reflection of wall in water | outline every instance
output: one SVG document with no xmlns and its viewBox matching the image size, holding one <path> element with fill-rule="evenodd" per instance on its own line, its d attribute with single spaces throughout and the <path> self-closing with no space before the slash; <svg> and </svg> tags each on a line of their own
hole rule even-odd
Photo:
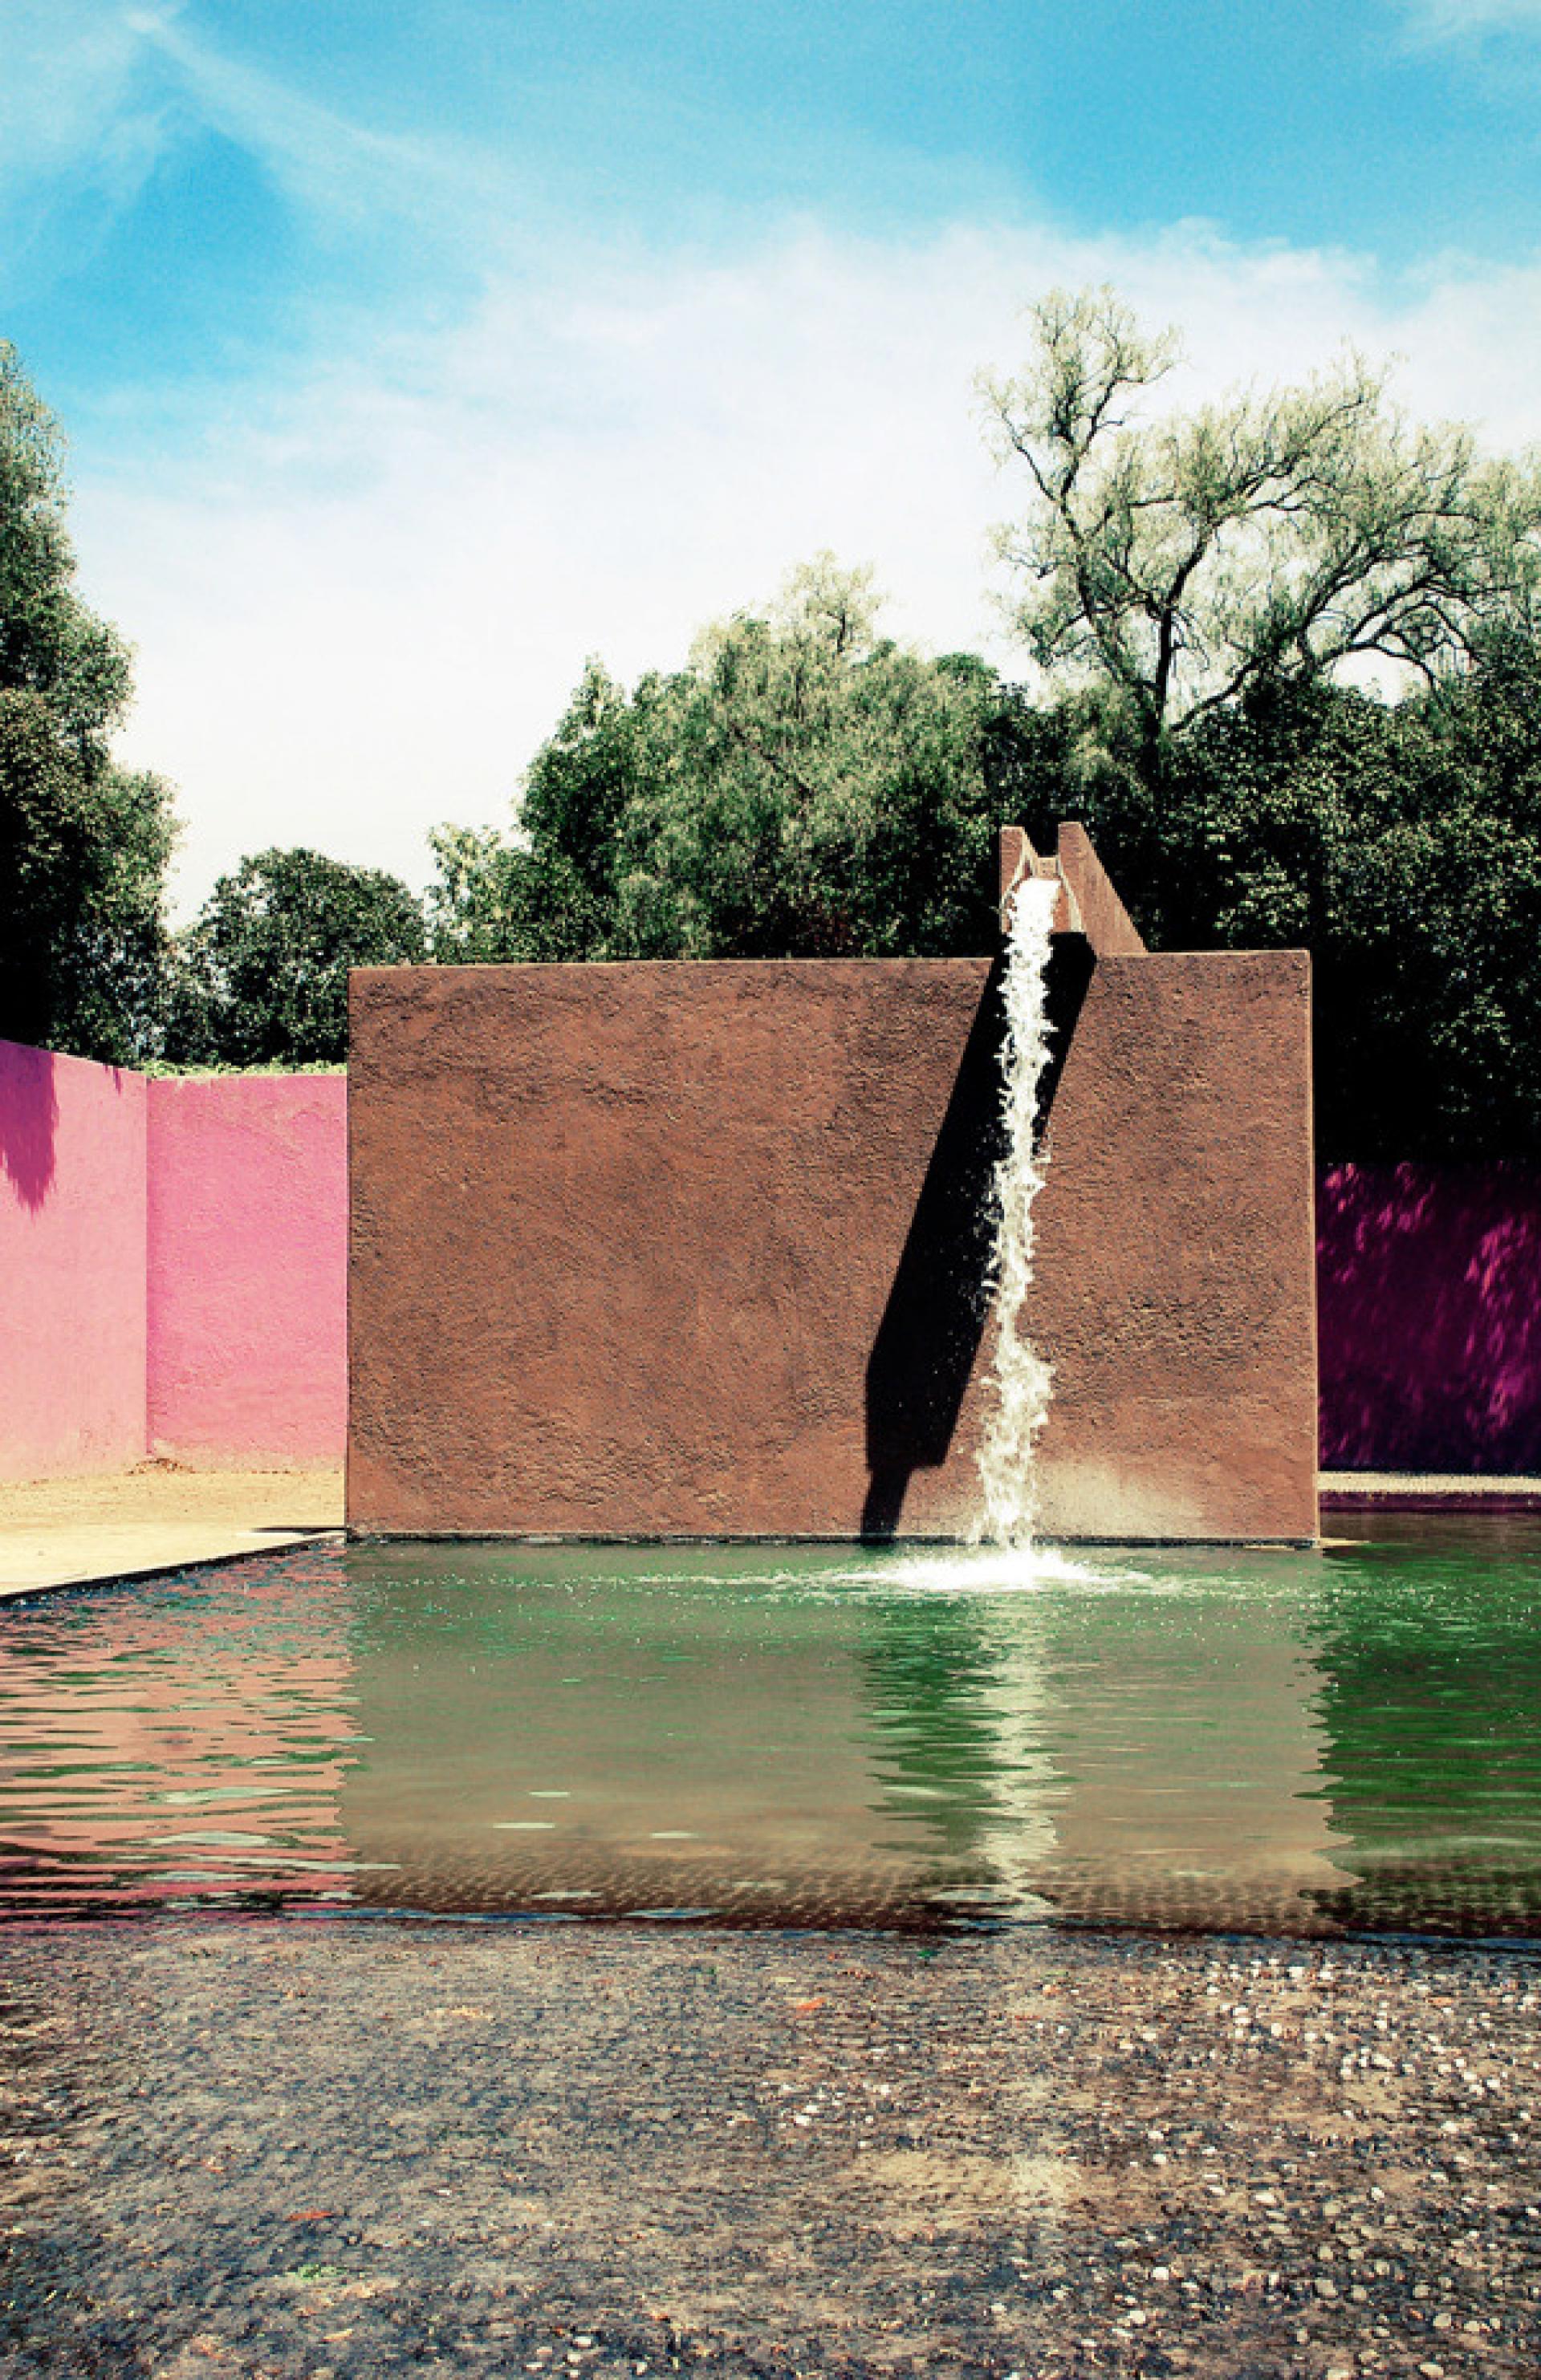
<svg viewBox="0 0 1541 2380">
<path fill-rule="evenodd" d="M 1001 1708 L 1001 1646 L 991 1640 L 986 1603 L 975 1597 L 914 1595 L 869 1607 L 858 1644 L 874 1777 L 885 1811 L 896 1820 L 928 1830 L 937 1850 L 953 1856 L 977 1851 L 1012 1789 L 1007 1778 L 1013 1750 L 1005 1739 Z"/>
<path fill-rule="evenodd" d="M 1169 1904 L 1176 1923 L 1219 1899 L 1238 1896 L 1237 1920 L 1262 1921 L 1271 1901 L 1339 1882 L 1329 1804 L 1320 1797 L 1322 1739 L 1315 1706 L 1317 1681 L 1303 1632 L 1299 1595 L 1264 1585 L 1194 1598 L 1152 1587 L 1086 1597 L 1059 1609 L 1052 1650 L 1055 1688 L 1048 1738 L 1063 1796 L 1056 1802 L 1057 1870 L 1122 1877 L 1126 1890 L 1142 1877 L 1152 1920 Z M 1287 1555 L 1268 1579 L 1285 1589 Z"/>
<path fill-rule="evenodd" d="M 11 1849 L 6 1890 L 78 1888 L 106 1898 L 196 1891 L 233 1875 L 251 1892 L 337 1887 L 347 1861 L 337 1805 L 354 1742 L 347 1601 L 331 1564 L 289 1560 L 275 1569 L 255 1563 L 202 1577 L 195 1587 L 158 1582 L 101 1598 L 61 1599 L 8 1614 L 0 1699 L 0 1830 Z"/>
<path fill-rule="evenodd" d="M 807 1600 L 710 1579 L 731 1553 L 660 1553 L 652 1578 L 645 1554 L 523 1550 L 512 1592 L 507 1550 L 417 1547 L 397 1556 L 382 1547 L 352 1554 L 362 1609 L 356 1685 L 370 1755 L 346 1779 L 344 1822 L 362 1860 L 404 1862 L 426 1880 L 479 1879 L 479 1890 L 558 1870 L 586 1888 L 605 1889 L 614 1875 L 704 1864 L 734 1876 L 895 1863 L 917 1854 L 881 1849 L 893 1828 L 879 1821 L 862 1649 L 868 1614 L 836 1592 Z"/>
</svg>

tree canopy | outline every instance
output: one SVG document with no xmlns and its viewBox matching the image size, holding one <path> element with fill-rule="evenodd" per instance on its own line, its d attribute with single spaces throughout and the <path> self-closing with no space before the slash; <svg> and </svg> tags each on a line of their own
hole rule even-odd
<svg viewBox="0 0 1541 2380">
<path fill-rule="evenodd" d="M 994 828 L 1019 821 L 1046 847 L 1066 816 L 1085 820 L 1153 948 L 1307 945 L 1315 953 L 1318 1131 L 1326 1154 L 1364 1158 L 1541 1151 L 1541 647 L 1527 626 L 1474 628 L 1464 662 L 1397 702 L 1319 673 L 1256 674 L 1241 694 L 1193 716 L 1165 753 L 1158 812 L 1138 721 L 1099 688 L 1028 696 L 964 656 L 931 662 L 880 638 L 867 581 L 823 562 L 798 577 L 774 608 L 739 615 L 699 638 L 686 670 L 623 690 L 595 663 L 529 772 L 515 836 L 443 830 L 430 906 L 433 949 L 443 959 L 969 953 L 991 947 L 990 865 Z"/>
<path fill-rule="evenodd" d="M 1048 840 L 1062 816 L 1082 818 L 1153 948 L 1309 947 L 1313 956 L 1317 1140 L 1324 1156 L 1362 1160 L 1541 1154 L 1541 650 L 1528 634 L 1497 632 L 1466 670 L 1400 702 L 1328 681 L 1266 683 L 1196 723 L 1170 758 L 1158 828 L 1135 759 L 1082 719 L 1074 701 L 1028 714 L 1039 731 L 1017 779 L 1022 822 Z"/>
<path fill-rule="evenodd" d="M 173 1062 L 240 1066 L 342 1062 L 347 1049 L 346 978 L 349 967 L 420 961 L 426 953 L 421 907 L 407 888 L 389 873 L 340 863 L 304 848 L 267 850 L 242 860 L 235 873 L 221 877 L 192 927 L 181 937 L 165 1050 Z"/>
<path fill-rule="evenodd" d="M 629 695 L 591 662 L 565 715 L 527 773 L 516 840 L 454 829 L 434 837 L 440 879 L 430 897 L 435 951 L 442 958 L 646 957 L 929 953 L 984 946 L 990 930 L 991 815 L 984 753 L 1001 695 L 992 672 L 966 657 L 930 660 L 878 635 L 878 609 L 867 573 L 839 569 L 827 554 L 794 575 L 775 604 L 707 629 L 680 672 L 645 676 Z"/>
<path fill-rule="evenodd" d="M 1025 468 L 1028 504 L 997 542 L 1016 583 L 1009 612 L 1035 660 L 1057 686 L 1101 687 L 1132 719 L 1149 771 L 1163 746 L 1259 685 L 1319 678 L 1355 660 L 1381 662 L 1431 682 L 1450 664 L 1465 661 L 1484 629 L 1529 622 L 1541 567 L 1541 474 L 1535 463 L 1482 457 L 1465 428 L 1412 425 L 1388 397 L 1386 378 L 1355 357 L 1299 385 L 1242 394 L 1226 402 L 1141 419 L 1141 402 L 1178 360 L 1176 333 L 1148 334 L 1110 289 L 1050 293 L 1031 310 L 1035 349 L 1022 375 L 982 383 L 998 456 Z"/>
<path fill-rule="evenodd" d="M 174 832 L 169 790 L 156 778 L 114 766 L 108 743 L 132 692 L 129 655 L 118 634 L 86 607 L 75 586 L 75 560 L 67 534 L 61 431 L 29 383 L 14 348 L 0 341 L 0 1035 L 123 1062 L 145 1054 L 154 1046 L 166 936 L 162 904 Z"/>
</svg>

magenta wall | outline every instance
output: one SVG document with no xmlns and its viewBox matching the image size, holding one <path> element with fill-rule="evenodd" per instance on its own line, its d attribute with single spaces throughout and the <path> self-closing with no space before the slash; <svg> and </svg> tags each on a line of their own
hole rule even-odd
<svg viewBox="0 0 1541 2380">
<path fill-rule="evenodd" d="M 321 1464 L 342 1460 L 346 1417 L 346 1081 L 341 1075 L 237 1076 L 153 1080 L 149 1084 L 148 1300 L 149 1325 L 148 1416 L 152 1451 L 203 1464 L 235 1461 Z"/>
<path fill-rule="evenodd" d="M 136 1075 L 0 1041 L 0 1478 L 25 1478 L 110 1468 L 141 1458 L 146 1446 L 146 1082 Z"/>
<path fill-rule="evenodd" d="M 1322 1171 L 1317 1191 L 1321 1461 L 1325 1468 L 1541 1473 L 1541 1166 L 1512 1162 L 1470 1166 L 1338 1166 Z"/>
</svg>

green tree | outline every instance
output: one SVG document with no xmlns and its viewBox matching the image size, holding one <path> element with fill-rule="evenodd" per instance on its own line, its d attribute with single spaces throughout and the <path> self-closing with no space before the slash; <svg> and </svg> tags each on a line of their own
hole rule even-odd
<svg viewBox="0 0 1541 2380">
<path fill-rule="evenodd" d="M 271 849 L 243 859 L 233 875 L 222 876 L 197 919 L 181 939 L 166 1052 L 176 1062 L 237 1066 L 342 1062 L 347 1047 L 346 982 L 349 967 L 419 962 L 426 953 L 421 907 L 405 884 L 389 873 L 342 864 L 309 849 Z"/>
<path fill-rule="evenodd" d="M 1152 836 L 1135 759 L 1091 731 L 1076 735 L 1076 705 L 1061 705 L 1062 740 L 1045 768 L 1022 779 L 1023 822 L 1046 838 L 1061 814 L 1083 817 L 1148 939 L 1168 948 L 1307 947 L 1313 953 L 1317 1147 L 1329 1158 L 1397 1159 L 1541 1153 L 1541 653 L 1531 637 L 1511 630 L 1488 638 L 1466 669 L 1399 703 L 1327 680 L 1265 682 L 1198 722 L 1170 757 L 1160 833 Z"/>
<path fill-rule="evenodd" d="M 87 608 L 75 588 L 75 562 L 67 529 L 62 434 L 30 386 L 13 346 L 0 341 L 0 1034 L 120 1062 L 149 1054 L 158 1035 L 166 944 L 163 892 L 174 836 L 170 794 L 158 778 L 114 767 L 109 740 L 131 697 L 130 658 L 117 633 Z"/>
<path fill-rule="evenodd" d="M 1531 639 L 1502 636 L 1461 675 L 1396 706 L 1348 687 L 1275 688 L 1212 720 L 1184 756 L 1176 792 L 1165 906 L 1182 939 L 1193 944 L 1306 945 L 1314 954 L 1318 1138 L 1325 1155 L 1355 1158 L 1463 1157 L 1541 1151 L 1541 661 Z"/>
<path fill-rule="evenodd" d="M 1482 458 L 1465 429 L 1414 426 L 1388 401 L 1385 379 L 1354 359 L 1304 386 L 1248 394 L 1220 406 L 1142 419 L 1140 407 L 1176 359 L 1174 334 L 1149 337 L 1111 291 L 1052 294 L 1034 310 L 1035 352 L 1023 377 L 986 386 L 999 453 L 1027 469 L 1027 509 L 999 542 L 1015 577 L 1011 612 L 1045 678 L 1031 750 L 1049 764 L 1017 771 L 1023 823 L 1045 836 L 1059 815 L 1083 818 L 1154 947 L 1306 945 L 1314 953 L 1318 1143 L 1332 1156 L 1471 1155 L 1541 1149 L 1541 662 L 1536 643 L 1541 482 L 1535 462 Z"/>
<path fill-rule="evenodd" d="M 965 656 L 932 661 L 878 635 L 877 608 L 866 573 L 840 570 L 827 555 L 795 574 L 774 606 L 707 630 L 681 672 L 646 676 L 629 696 L 592 663 L 563 721 L 527 774 L 516 841 L 446 829 L 434 841 L 441 874 L 431 897 L 435 953 L 442 957 L 637 957 L 939 953 L 989 945 L 991 835 L 999 818 L 988 763 L 997 747 L 1016 756 L 1024 738 L 1001 733 L 1012 699 L 984 665 Z"/>
<path fill-rule="evenodd" d="M 1035 352 L 1021 377 L 983 382 L 997 455 L 1025 467 L 1029 501 L 1019 522 L 1000 531 L 999 547 L 1017 583 L 1010 612 L 1035 661 L 1061 685 L 1100 688 L 1132 724 L 1147 783 L 1159 780 L 1167 746 L 1260 683 L 1318 678 L 1356 659 L 1378 661 L 1428 680 L 1468 656 L 1485 627 L 1529 619 L 1537 582 L 1541 477 L 1534 464 L 1482 458 L 1465 428 L 1413 426 L 1388 399 L 1386 378 L 1355 358 L 1302 385 L 1241 395 L 1224 404 L 1139 420 L 1139 405 L 1178 359 L 1176 334 L 1147 334 L 1110 289 L 1050 294 L 1031 310 Z"/>
</svg>

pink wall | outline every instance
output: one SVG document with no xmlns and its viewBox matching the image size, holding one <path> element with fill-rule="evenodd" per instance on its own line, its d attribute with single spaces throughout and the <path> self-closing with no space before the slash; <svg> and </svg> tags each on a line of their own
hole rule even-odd
<svg viewBox="0 0 1541 2380">
<path fill-rule="evenodd" d="M 142 1458 L 146 1441 L 146 1082 L 140 1075 L 0 1041 L 0 1478 L 28 1478 L 115 1467 Z"/>
<path fill-rule="evenodd" d="M 1322 1463 L 1331 1469 L 1424 1469 L 1480 1473 L 1541 1473 L 1541 1166 L 1515 1162 L 1469 1166 L 1338 1166 L 1323 1170 L 1317 1190 L 1319 1364 Z"/>
<path fill-rule="evenodd" d="M 149 1428 L 152 1451 L 200 1464 L 228 1463 L 328 1463 L 340 1462 L 346 1431 L 346 1281 L 347 1220 L 346 1082 L 342 1075 L 237 1075 L 200 1079 L 159 1078 L 150 1082 L 148 1231 Z"/>
<path fill-rule="evenodd" d="M 38 1478 L 115 1468 L 161 1453 L 205 1465 L 340 1463 L 346 1438 L 346 1086 L 340 1075 L 157 1079 L 0 1041 L 0 1478 Z"/>
</svg>

